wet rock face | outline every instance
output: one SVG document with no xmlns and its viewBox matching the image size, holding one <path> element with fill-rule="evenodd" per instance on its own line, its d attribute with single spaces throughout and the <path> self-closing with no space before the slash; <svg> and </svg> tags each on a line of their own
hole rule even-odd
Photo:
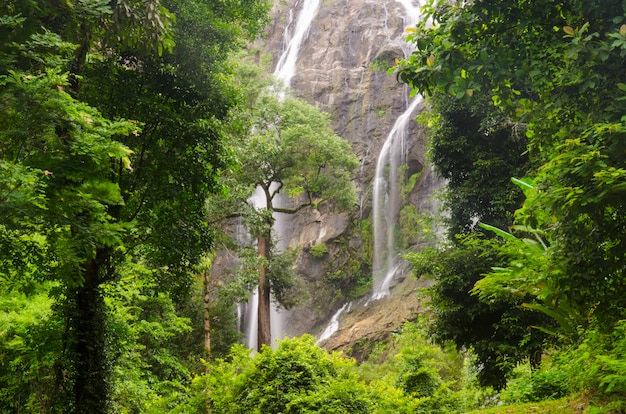
<svg viewBox="0 0 626 414">
<path fill-rule="evenodd" d="M 369 242 L 354 227 L 359 220 L 369 218 L 372 204 L 372 184 L 379 152 L 396 119 L 404 112 L 408 105 L 408 89 L 387 72 L 397 59 L 405 55 L 407 46 L 403 39 L 405 10 L 397 0 L 322 0 L 320 8 L 300 49 L 296 73 L 290 82 L 293 92 L 331 115 L 335 132 L 350 143 L 355 153 L 362 160 L 362 167 L 354 178 L 360 195 L 359 205 L 351 215 L 334 215 L 329 212 L 306 209 L 287 221 L 283 236 L 286 246 L 302 248 L 298 261 L 298 269 L 309 288 L 309 294 L 302 305 L 288 314 L 286 320 L 286 334 L 291 336 L 306 333 L 319 333 L 332 315 L 345 301 L 337 287 L 328 284 L 329 274 L 342 266 L 362 272 L 371 271 L 365 257 Z M 275 66 L 284 48 L 284 31 L 296 19 L 303 0 L 275 0 L 266 34 L 255 46 L 272 55 Z M 425 136 L 423 127 L 412 121 L 410 138 L 407 144 L 409 174 L 420 172 L 425 164 Z M 309 248 L 320 243 L 326 243 L 328 252 L 321 257 L 313 257 Z M 418 185 L 410 196 L 417 200 L 420 189 Z"/>
</svg>

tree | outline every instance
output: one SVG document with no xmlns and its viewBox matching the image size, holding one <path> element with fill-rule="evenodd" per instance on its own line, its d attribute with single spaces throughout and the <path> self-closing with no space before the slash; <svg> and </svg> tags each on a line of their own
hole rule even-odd
<svg viewBox="0 0 626 414">
<path fill-rule="evenodd" d="M 618 1 L 570 1 L 560 2 L 472 2 L 450 6 L 433 2 L 428 11 L 435 21 L 431 29 L 421 24 L 412 37 L 419 50 L 399 65 L 399 77 L 423 92 L 438 91 L 451 94 L 460 100 L 470 101 L 477 92 L 489 94 L 492 100 L 512 121 L 526 126 L 529 154 L 537 167 L 533 174 L 538 190 L 527 202 L 520 216 L 521 224 L 547 232 L 553 242 L 550 248 L 557 269 L 563 267 L 564 271 L 551 273 L 551 285 L 557 287 L 559 300 L 566 307 L 582 309 L 587 321 L 601 320 L 604 326 L 611 326 L 624 315 L 624 302 L 619 293 L 626 282 L 623 271 L 626 254 L 624 215 L 624 119 L 624 61 L 626 57 L 626 29 L 623 3 Z M 538 229 L 536 215 L 552 217 Z"/>
<path fill-rule="evenodd" d="M 505 387 L 507 376 L 517 363 L 529 357 L 535 361 L 542 348 L 545 334 L 534 331 L 529 327 L 543 321 L 541 317 L 520 307 L 524 301 L 521 297 L 505 297 L 496 301 L 482 300 L 470 292 L 476 282 L 493 267 L 506 266 L 508 258 L 501 254 L 499 243 L 488 241 L 494 234 L 484 231 L 478 224 L 485 223 L 507 229 L 512 225 L 514 213 L 522 204 L 523 194 L 511 181 L 510 177 L 524 175 L 529 168 L 528 158 L 524 155 L 526 144 L 523 128 L 514 124 L 482 93 L 477 92 L 469 102 L 458 100 L 448 94 L 438 92 L 429 97 L 430 114 L 426 117 L 429 127 L 429 149 L 436 172 L 448 181 L 443 196 L 444 206 L 449 214 L 447 218 L 448 242 L 437 249 L 407 256 L 417 276 L 428 275 L 436 280 L 429 290 L 434 317 L 429 332 L 441 344 L 452 340 L 459 349 L 471 348 L 477 357 L 478 379 L 483 386 Z"/>
<path fill-rule="evenodd" d="M 351 155 L 348 143 L 333 133 L 328 116 L 302 100 L 291 98 L 280 100 L 271 96 L 265 96 L 257 104 L 259 109 L 258 120 L 253 126 L 254 130 L 242 152 L 241 180 L 259 187 L 263 192 L 265 205 L 260 207 L 266 211 L 261 226 L 256 229 L 259 255 L 267 260 L 260 268 L 259 283 L 259 326 L 258 339 L 259 345 L 271 343 L 269 320 L 271 280 L 269 272 L 271 260 L 273 213 L 293 214 L 308 206 L 316 206 L 327 201 L 343 209 L 352 208 L 355 201 L 355 189 L 350 177 L 358 165 L 356 158 Z M 284 189 L 295 202 L 293 207 L 277 206 L 277 195 Z"/>
<path fill-rule="evenodd" d="M 253 1 L 205 4 L 184 1 L 152 2 L 126 1 L 112 2 L 25 2 L 8 0 L 0 3 L 2 39 L 0 43 L 0 137 L 2 169 L 0 192 L 2 201 L 1 248 L 8 259 L 2 261 L 2 270 L 13 279 L 24 272 L 29 278 L 54 280 L 61 284 L 57 296 L 65 327 L 63 358 L 59 359 L 58 389 L 66 390 L 66 412 L 106 412 L 110 395 L 110 346 L 102 285 L 119 279 L 121 265 L 127 261 L 144 261 L 151 269 L 158 269 L 157 286 L 162 291 L 170 291 L 175 298 L 184 296 L 190 280 L 190 273 L 200 258 L 212 245 L 205 202 L 207 195 L 217 188 L 216 170 L 225 165 L 222 122 L 229 119 L 229 110 L 238 104 L 238 94 L 227 77 L 226 56 L 263 25 L 268 3 Z"/>
<path fill-rule="evenodd" d="M 464 234 L 477 229 L 477 223 L 481 222 L 502 228 L 508 228 L 513 222 L 513 214 L 522 204 L 522 194 L 509 178 L 524 176 L 530 167 L 525 153 L 527 142 L 523 128 L 510 122 L 501 111 L 494 107 L 484 94 L 474 96 L 471 102 L 458 101 L 454 97 L 440 93 L 432 95 L 429 99 L 431 115 L 428 122 L 429 128 L 429 149 L 433 164 L 437 173 L 447 181 L 443 197 L 445 210 L 449 213 L 448 221 L 449 239 L 454 243 L 456 234 Z"/>
<path fill-rule="evenodd" d="M 307 207 L 316 208 L 322 204 L 330 209 L 352 209 L 357 196 L 351 177 L 358 165 L 358 160 L 352 155 L 349 144 L 334 133 L 330 126 L 330 117 L 303 100 L 289 96 L 279 97 L 273 89 L 267 87 L 271 83 L 259 75 L 257 66 L 241 63 L 240 78 L 248 90 L 247 110 L 242 114 L 248 126 L 243 135 L 233 142 L 233 153 L 237 154 L 239 167 L 225 175 L 232 197 L 217 200 L 213 211 L 222 211 L 224 217 L 244 216 L 251 234 L 257 239 L 257 248 L 260 259 L 258 275 L 259 306 L 258 311 L 258 346 L 271 343 L 270 318 L 270 294 L 283 303 L 288 299 L 285 293 L 289 287 L 287 270 L 292 266 L 276 262 L 285 258 L 275 255 L 275 240 L 272 234 L 275 214 L 294 214 Z M 250 198 L 256 189 L 261 195 L 256 206 Z M 283 205 L 278 203 L 279 193 L 288 196 Z"/>
<path fill-rule="evenodd" d="M 539 325 L 546 325 L 544 315 L 524 309 L 521 305 L 529 298 L 514 295 L 483 301 L 471 292 L 477 282 L 493 268 L 505 263 L 496 240 L 487 240 L 478 232 L 459 237 L 457 244 L 437 249 L 426 249 L 422 254 L 413 254 L 408 256 L 416 275 L 435 278 L 436 282 L 427 290 L 433 317 L 429 330 L 432 337 L 441 344 L 451 341 L 460 349 L 470 349 L 476 356 L 477 377 L 481 386 L 490 386 L 499 390 L 505 387 L 510 371 L 519 363 L 529 359 L 535 367 L 539 362 L 546 334 L 532 327 Z"/>
</svg>

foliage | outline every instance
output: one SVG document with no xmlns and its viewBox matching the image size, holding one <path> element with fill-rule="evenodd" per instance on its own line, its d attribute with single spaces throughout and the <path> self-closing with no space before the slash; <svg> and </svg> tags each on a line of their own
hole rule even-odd
<svg viewBox="0 0 626 414">
<path fill-rule="evenodd" d="M 594 327 L 586 331 L 580 343 L 572 345 L 558 355 L 558 361 L 568 376 L 572 387 L 577 390 L 587 390 L 608 409 L 610 407 L 617 410 L 625 409 L 624 403 L 626 394 L 625 357 L 626 353 L 626 323 L 622 320 L 617 323 L 613 331 L 607 333 L 600 327 Z M 603 402 L 608 399 L 611 403 Z"/>
<path fill-rule="evenodd" d="M 305 336 L 301 338 L 288 338 L 280 341 L 276 351 L 268 348 L 253 358 L 249 355 L 249 351 L 241 347 L 235 347 L 228 360 L 219 360 L 212 364 L 209 374 L 194 379 L 195 398 L 186 406 L 178 408 L 179 412 L 210 409 L 216 412 L 227 413 L 262 412 L 308 413 L 320 412 L 327 413 L 383 413 L 390 409 L 404 413 L 402 397 L 396 392 L 385 395 L 385 391 L 369 386 L 358 380 L 354 372 L 354 361 L 344 358 L 337 354 L 330 354 L 315 345 L 313 336 Z"/>
<path fill-rule="evenodd" d="M 502 256 L 506 258 L 506 267 L 493 267 L 491 271 L 475 284 L 472 293 L 478 294 L 482 301 L 494 300 L 499 297 L 526 297 L 530 300 L 522 305 L 528 308 L 542 312 L 558 323 L 559 333 L 573 341 L 577 336 L 579 327 L 585 324 L 587 317 L 582 311 L 571 306 L 567 300 L 568 294 L 560 290 L 554 283 L 555 275 L 563 271 L 559 266 L 558 260 L 553 259 L 552 244 L 545 232 L 525 226 L 513 226 L 512 229 L 519 237 L 496 227 L 480 223 L 481 227 L 496 234 L 504 239 L 503 243 L 497 246 Z M 531 197 L 537 190 L 531 180 L 523 180 L 513 179 L 513 181 L 523 189 L 526 196 Z M 550 334 L 556 335 L 549 325 L 536 327 Z M 546 218 L 536 215 L 535 219 L 541 228 Z"/>
<path fill-rule="evenodd" d="M 476 382 L 476 372 L 471 369 L 471 356 L 467 353 L 462 354 L 456 350 L 454 344 L 448 343 L 444 346 L 437 345 L 428 338 L 428 332 L 421 323 L 410 323 L 406 322 L 397 334 L 393 336 L 392 341 L 386 344 L 379 343 L 377 349 L 370 354 L 370 359 L 358 366 L 358 372 L 362 378 L 373 386 L 384 386 L 384 384 L 393 384 L 413 399 L 412 411 L 425 413 L 454 412 L 466 412 L 471 409 L 487 405 L 494 394 L 493 390 L 479 388 Z"/>
<path fill-rule="evenodd" d="M 140 264 L 129 263 L 121 269 L 123 276 L 118 282 L 105 285 L 107 313 L 111 331 L 114 338 L 111 355 L 114 366 L 113 385 L 112 390 L 113 404 L 117 412 L 135 412 L 144 410 L 147 402 L 160 395 L 169 394 L 182 389 L 189 380 L 191 375 L 187 366 L 185 350 L 179 349 L 177 341 L 191 331 L 189 319 L 178 316 L 170 295 L 158 291 L 156 283 L 156 271 L 151 270 Z"/>
<path fill-rule="evenodd" d="M 223 413 L 267 412 L 302 413 L 415 413 L 464 412 L 479 405 L 477 395 L 482 395 L 467 378 L 462 356 L 452 349 L 443 349 L 428 342 L 422 329 L 410 323 L 394 338 L 392 357 L 377 368 L 375 373 L 363 376 L 372 365 L 357 367 L 354 361 L 336 353 L 330 354 L 315 345 L 313 336 L 280 340 L 275 350 L 267 348 L 260 354 L 251 357 L 249 350 L 236 345 L 227 359 L 219 359 L 210 364 L 207 374 L 195 378 L 188 393 L 191 397 L 188 402 L 175 408 L 170 412 L 197 412 L 207 410 Z M 417 395 L 411 385 L 403 391 L 403 386 L 411 384 L 424 389 L 419 382 L 411 382 L 419 372 L 426 373 L 432 386 L 425 395 Z M 162 401 L 162 407 L 167 405 L 166 401 Z"/>
<path fill-rule="evenodd" d="M 460 349 L 464 348 L 471 349 L 477 359 L 478 379 L 481 385 L 502 389 L 506 384 L 506 378 L 517 363 L 528 358 L 535 359 L 542 350 L 545 334 L 531 327 L 545 323 L 545 316 L 522 308 L 524 297 L 501 297 L 485 302 L 469 293 L 476 283 L 497 264 L 502 262 L 497 241 L 482 238 L 477 234 L 471 234 L 458 239 L 458 244 L 437 249 L 429 248 L 420 253 L 407 255 L 416 275 L 436 278 L 436 284 L 425 290 L 430 298 L 429 307 L 433 317 L 430 329 L 434 339 L 439 342 L 452 341 Z"/>
<path fill-rule="evenodd" d="M 310 251 L 311 255 L 316 258 L 320 258 L 324 256 L 328 253 L 328 249 L 325 243 L 322 242 L 311 246 Z"/>
<path fill-rule="evenodd" d="M 537 402 L 545 400 L 555 400 L 566 396 L 570 394 L 570 387 L 568 383 L 569 378 L 567 372 L 563 370 L 559 366 L 546 363 L 539 369 L 533 370 L 528 363 L 517 366 L 514 371 L 510 380 L 500 396 L 501 401 L 506 404 L 519 404 L 529 402 Z"/>
<path fill-rule="evenodd" d="M 331 201 L 340 208 L 352 208 L 356 199 L 354 187 L 350 179 L 359 162 L 351 153 L 349 144 L 335 134 L 330 127 L 330 117 L 303 100 L 286 96 L 281 99 L 274 94 L 265 93 L 260 95 L 254 104 L 252 128 L 248 137 L 237 145 L 242 168 L 238 172 L 238 179 L 245 184 L 262 187 L 266 194 L 266 202 L 270 209 L 286 213 L 310 205 L 316 206 L 325 201 Z M 293 200 L 294 207 L 283 208 L 273 204 L 274 198 L 281 191 L 286 192 Z M 278 184 L 275 188 L 271 188 L 272 183 Z"/>
<path fill-rule="evenodd" d="M 551 233 L 553 257 L 563 271 L 552 273 L 550 283 L 566 296 L 567 306 L 601 319 L 608 327 L 622 318 L 624 305 L 621 295 L 625 254 L 623 196 L 624 72 L 625 46 L 624 5 L 619 1 L 599 1 L 585 2 L 573 0 L 562 2 L 471 2 L 449 5 L 434 1 L 427 6 L 426 13 L 435 24 L 420 23 L 409 37 L 418 47 L 416 52 L 398 65 L 398 73 L 401 79 L 423 92 L 448 94 L 461 102 L 474 102 L 476 96 L 486 95 L 510 122 L 525 127 L 529 153 L 535 167 L 533 175 L 539 191 L 527 201 L 520 217 L 520 224 Z M 536 226 L 536 214 L 551 217 L 543 229 Z"/>
<path fill-rule="evenodd" d="M 522 127 L 511 123 L 500 111 L 495 108 L 484 94 L 476 94 L 470 102 L 458 101 L 448 95 L 437 93 L 430 97 L 429 101 L 433 114 L 428 121 L 429 129 L 429 153 L 437 173 L 446 180 L 446 188 L 443 195 L 444 207 L 449 215 L 447 219 L 448 234 L 454 241 L 454 235 L 465 233 L 473 229 L 477 221 L 507 229 L 513 221 L 513 212 L 521 206 L 522 197 L 519 191 L 509 182 L 510 177 L 523 176 L 528 168 L 528 158 L 524 155 L 526 142 Z"/>
<path fill-rule="evenodd" d="M 63 323 L 52 313 L 53 300 L 47 297 L 46 290 L 52 287 L 48 285 L 46 289 L 42 289 L 36 293 L 28 295 L 14 291 L 0 296 L 0 410 L 6 412 L 22 412 L 43 413 L 60 411 L 63 405 L 54 389 L 58 372 L 55 363 L 62 347 Z"/>
<path fill-rule="evenodd" d="M 153 283 L 155 303 L 138 300 L 136 306 L 146 306 L 146 325 L 158 332 L 148 321 L 155 305 L 173 318 L 175 312 L 171 301 L 181 301 L 187 294 L 195 265 L 213 243 L 204 199 L 217 188 L 217 169 L 226 165 L 227 158 L 222 140 L 231 108 L 238 104 L 238 93 L 225 67 L 226 56 L 263 25 L 269 4 L 257 1 L 198 3 L 186 1 L 118 1 L 40 2 L 7 0 L 0 3 L 0 170 L 0 210 L 0 243 L 2 280 L 8 281 L 6 288 L 31 294 L 45 280 L 57 281 L 55 317 L 65 326 L 60 353 L 55 354 L 56 383 L 47 389 L 50 397 L 58 391 L 64 412 L 102 412 L 110 410 L 111 372 L 117 339 L 108 320 L 102 286 L 120 280 L 126 261 L 140 262 L 151 272 L 138 272 Z M 153 356 L 143 355 L 162 381 L 168 372 L 180 377 L 177 358 L 155 352 Z M 140 342 L 146 338 L 133 331 L 127 339 Z M 169 338 L 168 334 L 145 344 L 152 346 Z M 127 348 L 135 351 L 140 344 L 132 343 Z"/>
</svg>

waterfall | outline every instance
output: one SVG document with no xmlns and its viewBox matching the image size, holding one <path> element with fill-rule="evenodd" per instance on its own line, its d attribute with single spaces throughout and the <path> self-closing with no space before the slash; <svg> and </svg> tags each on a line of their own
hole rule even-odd
<svg viewBox="0 0 626 414">
<path fill-rule="evenodd" d="M 310 27 L 320 7 L 321 0 L 303 0 L 302 7 L 296 21 L 295 27 L 290 32 L 289 27 L 289 21 L 286 27 L 284 38 L 285 48 L 277 64 L 274 72 L 274 76 L 283 82 L 285 87 L 291 87 L 290 82 L 296 71 L 296 64 L 299 54 L 301 45 L 307 36 Z M 290 12 L 291 20 L 293 15 L 292 9 Z M 299 2 L 293 7 L 297 7 Z"/>
<path fill-rule="evenodd" d="M 406 163 L 406 140 L 409 130 L 409 124 L 418 105 L 424 100 L 419 95 L 412 102 L 402 115 L 397 119 L 383 146 L 378 158 L 373 186 L 373 216 L 374 238 L 373 273 L 374 281 L 372 299 L 379 299 L 389 294 L 389 284 L 393 279 L 399 267 L 398 251 L 395 247 L 396 239 L 396 221 L 400 207 L 400 184 L 403 179 L 399 174 L 399 168 Z"/>
<path fill-rule="evenodd" d="M 259 295 L 258 288 L 255 288 L 248 298 L 248 302 L 239 304 L 237 310 L 239 330 L 244 334 L 244 342 L 248 348 L 253 350 L 257 349 L 258 343 L 257 331 L 258 325 L 258 309 Z M 273 340 L 283 338 L 282 321 L 282 316 L 279 309 L 272 300 L 271 302 L 270 315 L 271 336 Z M 266 206 L 265 194 L 261 188 L 257 187 L 247 202 L 252 205 L 258 210 L 265 208 Z M 275 227 L 281 227 L 280 222 L 282 221 L 278 214 L 274 214 Z M 275 190 L 275 186 L 270 186 L 270 190 Z M 250 244 L 255 242 L 249 240 Z M 245 236 L 249 239 L 249 235 Z"/>
<path fill-rule="evenodd" d="M 388 295 L 391 282 L 400 268 L 401 264 L 396 247 L 396 223 L 399 211 L 401 207 L 400 185 L 404 177 L 400 176 L 399 168 L 406 163 L 406 142 L 409 131 L 410 122 L 418 106 L 423 101 L 423 97 L 417 95 L 404 112 L 395 122 L 383 145 L 377 161 L 375 176 L 373 184 L 373 213 L 374 241 L 373 264 L 373 292 L 371 300 L 376 300 Z M 421 2 L 417 6 L 410 0 L 397 0 L 405 9 L 405 18 L 404 23 L 406 27 L 414 26 L 419 19 Z M 413 51 L 406 42 L 405 57 Z"/>
<path fill-rule="evenodd" d="M 325 329 L 320 336 L 316 343 L 318 344 L 325 340 L 329 338 L 338 330 L 339 326 L 339 318 L 344 311 L 349 311 L 351 307 L 352 302 L 348 302 L 341 307 L 333 316 L 331 320 Z"/>
<path fill-rule="evenodd" d="M 257 337 L 258 317 L 258 299 L 259 297 L 257 288 L 255 288 L 250 296 L 247 304 L 243 304 L 244 324 L 243 323 L 244 343 L 250 350 L 256 350 L 258 345 Z"/>
</svg>

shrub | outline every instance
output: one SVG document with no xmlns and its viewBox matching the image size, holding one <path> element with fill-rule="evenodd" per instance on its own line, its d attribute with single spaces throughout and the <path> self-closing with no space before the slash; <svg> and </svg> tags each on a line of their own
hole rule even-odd
<svg viewBox="0 0 626 414">
<path fill-rule="evenodd" d="M 514 370 L 514 378 L 510 380 L 506 388 L 501 394 L 501 400 L 506 403 L 515 404 L 530 402 L 536 402 L 549 399 L 557 399 L 568 395 L 570 391 L 569 386 L 569 378 L 567 372 L 556 366 L 549 364 L 544 364 L 541 370 L 532 371 L 529 364 L 527 363 L 520 366 Z"/>
<path fill-rule="evenodd" d="M 325 243 L 319 243 L 312 246 L 311 245 L 310 251 L 311 255 L 316 258 L 320 258 L 324 256 L 328 253 L 328 249 Z"/>
</svg>

